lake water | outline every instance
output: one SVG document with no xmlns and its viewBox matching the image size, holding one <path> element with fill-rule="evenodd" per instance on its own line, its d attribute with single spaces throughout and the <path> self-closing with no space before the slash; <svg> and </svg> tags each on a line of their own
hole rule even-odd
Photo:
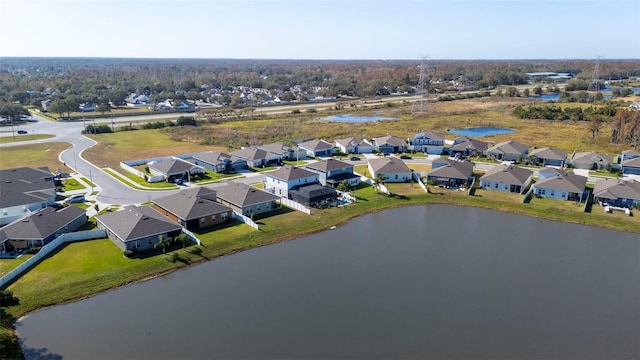
<svg viewBox="0 0 640 360">
<path fill-rule="evenodd" d="M 34 313 L 16 324 L 28 358 L 245 358 L 474 358 L 637 359 L 640 355 L 640 271 L 639 235 L 532 218 L 482 209 L 447 206 L 416 206 L 389 210 L 361 217 L 336 229 L 295 240 L 248 251 L 189 268 L 150 281 L 117 289 L 88 299 Z"/>
<path fill-rule="evenodd" d="M 491 127 L 477 127 L 475 128 L 453 129 L 449 129 L 449 132 L 455 134 L 463 136 L 478 137 L 495 135 L 513 133 L 517 130 L 507 128 Z"/>
<path fill-rule="evenodd" d="M 379 116 L 358 116 L 347 114 L 339 115 L 329 116 L 321 118 L 321 120 L 339 122 L 357 123 L 372 122 L 380 121 L 385 120 L 391 120 L 395 119 L 391 117 Z"/>
</svg>

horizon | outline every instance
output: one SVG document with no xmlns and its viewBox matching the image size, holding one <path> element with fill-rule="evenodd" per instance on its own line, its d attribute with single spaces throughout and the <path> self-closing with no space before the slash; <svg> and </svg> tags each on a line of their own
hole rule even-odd
<svg viewBox="0 0 640 360">
<path fill-rule="evenodd" d="M 640 2 L 631 0 L 538 1 L 502 0 L 401 0 L 397 1 L 373 0 L 265 0 L 186 0 L 151 0 L 0 0 L 0 32 L 7 35 L 0 38 L 0 57 L 175 59 L 296 60 L 356 61 L 361 60 L 419 60 L 424 57 L 437 61 L 456 60 L 464 61 L 541 60 L 617 59 L 636 59 L 640 57 Z M 615 22 L 601 21 L 608 14 L 615 15 Z"/>
<path fill-rule="evenodd" d="M 559 62 L 566 61 L 594 61 L 597 57 L 587 58 L 445 58 L 413 59 L 407 58 L 385 59 L 377 59 L 373 58 L 369 59 L 335 59 L 325 58 L 321 59 L 303 58 L 224 58 L 188 57 L 125 57 L 103 56 L 0 56 L 0 59 L 83 59 L 110 60 L 216 60 L 239 61 L 307 61 L 311 62 L 315 61 L 328 62 L 355 62 L 359 61 L 368 62 L 391 62 L 396 61 L 417 62 L 422 61 L 427 62 L 450 61 L 494 61 L 498 62 L 505 61 L 513 61 L 517 62 L 522 61 L 529 61 L 533 62 L 542 61 L 555 61 Z M 599 57 L 598 61 L 640 61 L 640 57 L 636 58 L 605 58 Z"/>
</svg>

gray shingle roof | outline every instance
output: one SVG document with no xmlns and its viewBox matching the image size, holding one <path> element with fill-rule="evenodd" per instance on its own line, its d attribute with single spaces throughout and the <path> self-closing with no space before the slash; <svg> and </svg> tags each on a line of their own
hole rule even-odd
<svg viewBox="0 0 640 360">
<path fill-rule="evenodd" d="M 346 147 L 351 147 L 359 145 L 361 142 L 361 141 L 353 137 L 349 137 L 349 138 L 335 140 L 336 144 Z"/>
<path fill-rule="evenodd" d="M 378 158 L 369 160 L 369 163 L 374 173 L 406 173 L 411 171 L 404 162 L 400 159 L 393 157 L 382 157 Z"/>
<path fill-rule="evenodd" d="M 174 194 L 154 200 L 152 202 L 182 219 L 186 221 L 225 212 L 231 209 L 216 202 L 216 191 L 205 187 L 197 187 L 199 188 L 186 189 Z"/>
<path fill-rule="evenodd" d="M 493 153 L 498 152 L 509 154 L 518 154 L 523 155 L 528 152 L 529 146 L 524 144 L 519 143 L 512 141 L 505 141 L 507 142 L 502 142 L 495 145 L 488 149 L 487 152 Z"/>
<path fill-rule="evenodd" d="M 2 228 L 5 234 L 8 239 L 27 240 L 41 240 L 53 234 L 60 229 L 74 220 L 82 216 L 86 216 L 85 210 L 75 206 L 69 206 L 57 211 L 52 207 L 48 207 L 41 209 L 11 223 Z"/>
<path fill-rule="evenodd" d="M 480 152 L 484 152 L 488 147 L 488 143 L 478 140 L 465 137 L 460 137 L 453 141 L 457 143 L 451 147 L 451 150 L 456 151 L 474 150 Z"/>
<path fill-rule="evenodd" d="M 230 155 L 226 153 L 217 151 L 209 151 L 211 152 L 201 153 L 196 155 L 192 158 L 208 163 L 209 164 L 216 165 L 221 163 L 225 161 L 226 160 L 230 160 Z"/>
<path fill-rule="evenodd" d="M 467 179 L 473 175 L 473 170 L 474 164 L 468 161 L 455 161 L 447 159 L 447 164 L 436 168 L 427 173 L 428 176 L 434 176 L 444 178 L 463 179 Z"/>
<path fill-rule="evenodd" d="M 253 161 L 266 159 L 268 153 L 264 150 L 255 148 L 247 148 L 239 150 L 230 153 L 230 155 L 249 161 Z"/>
<path fill-rule="evenodd" d="M 308 177 L 317 176 L 317 174 L 307 170 L 289 165 L 284 165 L 278 169 L 267 173 L 264 175 L 278 179 L 289 182 L 288 181 L 306 178 Z"/>
<path fill-rule="evenodd" d="M 49 199 L 55 197 L 55 185 L 53 181 L 53 176 L 47 167 L 35 168 L 23 167 L 11 169 L 0 170 L 0 208 L 4 208 L 29 204 L 47 201 Z"/>
<path fill-rule="evenodd" d="M 533 171 L 512 165 L 508 165 L 499 165 L 494 167 L 481 177 L 480 180 L 496 182 L 501 182 L 509 184 L 524 185 L 527 180 L 533 173 Z"/>
<path fill-rule="evenodd" d="M 301 143 L 297 145 L 304 148 L 315 151 L 327 150 L 333 148 L 333 145 L 324 140 L 312 140 Z"/>
<path fill-rule="evenodd" d="M 117 236 L 124 241 L 129 241 L 138 239 L 181 230 L 181 226 L 164 216 L 154 209 L 148 206 L 137 207 L 135 206 L 128 206 L 119 211 L 96 216 L 96 220 L 102 224 Z"/>
<path fill-rule="evenodd" d="M 612 162 L 613 158 L 612 156 L 593 151 L 583 152 L 574 153 L 571 160 L 575 163 L 601 163 L 608 164 Z"/>
<path fill-rule="evenodd" d="M 333 159 L 326 159 L 309 164 L 304 167 L 310 169 L 318 170 L 326 173 L 327 172 L 339 169 L 349 168 L 353 169 L 353 165 L 344 162 L 339 160 Z"/>
<path fill-rule="evenodd" d="M 622 167 L 623 166 L 634 167 L 640 167 L 640 157 L 635 157 L 637 158 L 628 159 L 621 162 Z"/>
<path fill-rule="evenodd" d="M 594 196 L 597 197 L 611 199 L 617 199 L 619 198 L 640 200 L 640 182 L 633 180 L 624 180 L 617 178 L 604 178 L 596 181 L 594 187 Z"/>
<path fill-rule="evenodd" d="M 385 135 L 387 136 L 375 137 L 372 139 L 378 147 L 379 146 L 388 145 L 400 147 L 400 146 L 405 147 L 407 146 L 406 142 L 402 139 L 396 136 L 392 135 Z"/>
<path fill-rule="evenodd" d="M 241 207 L 265 203 L 279 199 L 280 197 L 268 192 L 256 188 L 243 183 L 230 182 L 225 185 L 216 188 L 218 198 L 235 205 Z"/>
<path fill-rule="evenodd" d="M 425 131 L 415 135 L 414 138 L 428 138 L 434 140 L 444 141 L 446 137 L 442 134 L 430 131 Z"/>
<path fill-rule="evenodd" d="M 163 161 L 149 165 L 149 168 L 152 168 L 164 174 L 184 173 L 193 169 L 202 169 L 202 167 L 186 161 L 178 159 L 173 159 L 169 160 Z"/>
<path fill-rule="evenodd" d="M 582 193 L 585 189 L 587 181 L 587 177 L 582 176 L 572 173 L 559 174 L 559 175 L 546 178 L 540 180 L 534 184 L 534 187 L 539 188 L 544 188 L 565 191 L 576 193 Z"/>
<path fill-rule="evenodd" d="M 541 148 L 535 149 L 530 152 L 530 155 L 541 159 L 562 160 L 566 160 L 567 156 L 567 152 L 559 149 L 548 147 Z"/>
<path fill-rule="evenodd" d="M 273 153 L 280 155 L 281 155 L 290 151 L 292 151 L 292 147 L 289 146 L 281 142 L 276 142 L 274 143 L 257 146 L 257 148 Z"/>
</svg>

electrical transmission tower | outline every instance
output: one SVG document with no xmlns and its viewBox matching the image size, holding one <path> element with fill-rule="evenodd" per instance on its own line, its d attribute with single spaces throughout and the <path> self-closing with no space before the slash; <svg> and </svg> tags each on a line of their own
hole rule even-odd
<svg viewBox="0 0 640 360">
<path fill-rule="evenodd" d="M 424 112 L 426 109 L 426 100 L 425 96 L 427 92 L 425 89 L 427 86 L 427 70 L 425 64 L 425 60 L 429 58 L 427 54 L 426 56 L 420 56 L 421 62 L 419 66 L 419 75 L 418 86 L 417 92 L 419 97 L 418 100 L 414 106 L 413 112 Z"/>
<path fill-rule="evenodd" d="M 589 85 L 588 90 L 598 92 L 599 90 L 599 62 L 602 56 L 598 55 L 596 58 L 591 82 Z"/>
</svg>

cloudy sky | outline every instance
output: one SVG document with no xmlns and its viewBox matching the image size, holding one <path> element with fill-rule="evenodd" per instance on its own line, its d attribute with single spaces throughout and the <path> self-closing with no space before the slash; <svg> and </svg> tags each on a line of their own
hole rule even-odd
<svg viewBox="0 0 640 360">
<path fill-rule="evenodd" d="M 535 0 L 466 0 L 341 0 L 233 0 L 0 0 L 0 56 L 207 58 L 304 59 L 416 59 L 424 55 L 434 59 L 591 59 L 600 55 L 604 59 L 640 59 L 640 0 L 559 0 L 555 1 Z"/>
</svg>

